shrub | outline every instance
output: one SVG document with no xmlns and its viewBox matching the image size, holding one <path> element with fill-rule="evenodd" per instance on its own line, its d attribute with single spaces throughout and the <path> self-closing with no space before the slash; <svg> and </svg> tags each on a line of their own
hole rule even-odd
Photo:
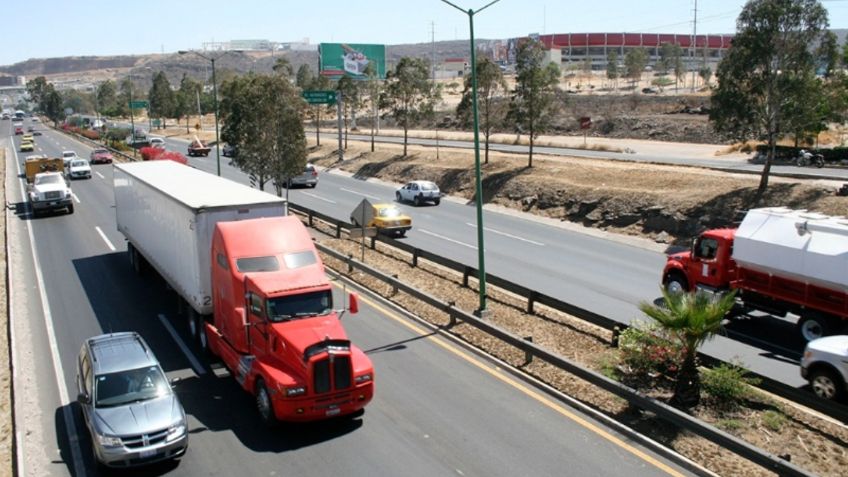
<svg viewBox="0 0 848 477">
<path fill-rule="evenodd" d="M 671 375 L 676 374 L 679 369 L 683 355 L 681 347 L 668 339 L 656 325 L 637 324 L 622 332 L 619 339 L 619 347 L 623 364 L 636 374 L 652 374 Z"/>
<path fill-rule="evenodd" d="M 786 417 L 781 413 L 777 411 L 773 410 L 767 410 L 762 414 L 761 418 L 762 422 L 765 426 L 771 430 L 776 432 L 780 430 L 786 421 Z"/>
<path fill-rule="evenodd" d="M 84 130 L 80 132 L 80 134 L 85 137 L 92 140 L 98 140 L 100 139 L 100 135 L 97 131 L 93 130 Z"/>
<path fill-rule="evenodd" d="M 723 363 L 716 368 L 705 370 L 702 374 L 702 389 L 719 404 L 727 406 L 734 406 L 750 396 L 752 392 L 750 386 L 758 384 L 758 380 L 746 377 L 746 370 L 740 366 L 730 363 Z"/>
<path fill-rule="evenodd" d="M 158 159 L 160 155 L 162 155 L 165 151 L 164 149 L 152 147 L 144 147 L 139 150 L 143 161 L 154 160 Z"/>
<path fill-rule="evenodd" d="M 728 431 L 732 431 L 737 430 L 742 428 L 744 424 L 743 422 L 737 419 L 721 419 L 716 422 L 717 427 Z"/>
</svg>

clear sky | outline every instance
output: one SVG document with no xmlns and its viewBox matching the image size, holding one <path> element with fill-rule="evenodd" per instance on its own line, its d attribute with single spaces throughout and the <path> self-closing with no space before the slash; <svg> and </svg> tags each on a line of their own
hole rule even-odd
<svg viewBox="0 0 848 477">
<path fill-rule="evenodd" d="M 436 40 L 468 39 L 468 16 L 438 0 L 324 0 L 320 1 L 264 0 L 84 0 L 1 0 L 4 40 L 0 55 L 0 65 L 6 65 L 32 58 L 91 55 L 147 54 L 199 48 L 206 42 L 240 39 L 264 39 L 281 42 L 308 40 L 312 43 L 331 42 L 392 44 L 430 42 L 432 21 Z M 692 33 L 695 0 L 501 0 L 475 17 L 476 38 L 503 39 L 534 33 L 608 32 L 647 32 Z M 699 0 L 698 4 L 698 33 L 735 33 L 735 21 L 745 2 L 740 0 Z M 848 28 L 848 0 L 824 0 L 832 28 Z M 484 7 L 490 0 L 451 0 L 464 9 Z"/>
</svg>

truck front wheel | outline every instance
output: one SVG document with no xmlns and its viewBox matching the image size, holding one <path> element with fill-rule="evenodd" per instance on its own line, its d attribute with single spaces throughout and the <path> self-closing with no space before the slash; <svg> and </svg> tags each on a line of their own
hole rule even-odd
<svg viewBox="0 0 848 477">
<path fill-rule="evenodd" d="M 266 426 L 270 427 L 274 427 L 278 422 L 274 413 L 272 400 L 263 380 L 260 377 L 256 382 L 256 405 L 261 419 Z"/>
<path fill-rule="evenodd" d="M 670 294 L 675 294 L 687 292 L 689 291 L 689 287 L 688 282 L 686 278 L 682 273 L 676 272 L 672 272 L 667 276 L 664 284 L 666 291 Z"/>
</svg>

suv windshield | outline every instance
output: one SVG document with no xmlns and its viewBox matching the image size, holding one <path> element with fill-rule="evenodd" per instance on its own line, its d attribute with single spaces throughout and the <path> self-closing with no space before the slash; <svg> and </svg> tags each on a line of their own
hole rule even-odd
<svg viewBox="0 0 848 477">
<path fill-rule="evenodd" d="M 299 318 L 328 314 L 332 312 L 332 294 L 330 290 L 314 292 L 268 299 L 267 303 L 268 319 L 273 322 L 281 322 L 288 321 Z"/>
<path fill-rule="evenodd" d="M 165 396 L 170 393 L 170 386 L 158 366 L 150 366 L 136 369 L 95 376 L 95 392 L 96 400 L 95 407 L 107 407 L 118 406 Z"/>
</svg>

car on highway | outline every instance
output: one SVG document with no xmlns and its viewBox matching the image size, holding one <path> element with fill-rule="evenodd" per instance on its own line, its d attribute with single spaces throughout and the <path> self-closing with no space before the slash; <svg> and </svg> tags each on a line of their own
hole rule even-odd
<svg viewBox="0 0 848 477">
<path fill-rule="evenodd" d="M 290 180 L 290 184 L 293 186 L 305 186 L 313 188 L 317 187 L 318 181 L 318 172 L 316 167 L 308 163 L 305 167 L 304 172 L 297 176 L 292 177 Z"/>
<path fill-rule="evenodd" d="M 151 147 L 164 148 L 166 147 L 165 142 L 163 138 L 157 137 L 151 137 L 149 140 L 149 144 Z"/>
<path fill-rule="evenodd" d="M 420 206 L 426 202 L 431 202 L 435 205 L 439 205 L 441 196 L 440 189 L 435 183 L 430 181 L 416 180 L 407 183 L 396 191 L 396 198 L 397 202 L 410 201 L 416 206 Z"/>
<path fill-rule="evenodd" d="M 22 125 L 18 124 L 14 126 L 14 134 L 16 135 L 20 135 L 24 134 L 24 130 Z"/>
<path fill-rule="evenodd" d="M 236 157 L 237 153 L 237 147 L 233 145 L 228 144 L 224 144 L 223 148 L 222 149 L 221 154 L 226 157 Z"/>
<path fill-rule="evenodd" d="M 41 136 L 42 134 L 43 133 L 39 130 L 35 130 L 32 132 L 33 136 Z"/>
<path fill-rule="evenodd" d="M 30 152 L 34 151 L 34 145 L 32 141 L 22 140 L 20 144 L 20 149 L 19 147 L 20 152 Z"/>
<path fill-rule="evenodd" d="M 27 127 L 27 132 L 31 133 L 34 132 L 35 129 L 34 126 L 31 125 Z"/>
<path fill-rule="evenodd" d="M 45 211 L 49 212 L 62 209 L 66 209 L 69 215 L 74 213 L 74 207 L 72 193 L 70 188 L 62 172 L 43 172 L 35 174 L 33 182 L 28 188 L 28 196 L 34 217 Z"/>
<path fill-rule="evenodd" d="M 24 141 L 34 142 L 34 138 L 32 134 L 31 133 L 27 133 L 23 135 L 21 139 Z"/>
<path fill-rule="evenodd" d="M 89 160 L 91 164 L 100 164 L 104 163 L 111 164 L 113 161 L 113 157 L 110 151 L 104 148 L 95 148 L 90 154 Z"/>
<path fill-rule="evenodd" d="M 801 358 L 800 367 L 801 376 L 809 382 L 814 393 L 821 398 L 840 401 L 845 399 L 848 394 L 848 335 L 836 335 L 809 341 Z"/>
<path fill-rule="evenodd" d="M 69 167 L 70 162 L 78 157 L 75 151 L 74 151 L 67 150 L 62 152 L 62 156 L 65 169 Z"/>
<path fill-rule="evenodd" d="M 91 179 L 92 175 L 91 168 L 88 161 L 84 159 L 78 158 L 71 161 L 67 169 L 67 173 L 69 178 L 74 179 L 84 178 Z"/>
<path fill-rule="evenodd" d="M 8 113 L 3 113 L 2 116 L 2 120 L 9 120 L 11 117 L 12 116 Z"/>
<path fill-rule="evenodd" d="M 95 336 L 84 341 L 78 356 L 76 378 L 78 393 L 77 401 L 82 409 L 82 414 L 91 438 L 93 454 L 99 464 L 109 467 L 130 467 L 178 458 L 186 452 L 188 445 L 188 436 L 185 412 L 154 354 L 140 335 L 134 332 L 122 332 Z"/>
<path fill-rule="evenodd" d="M 31 122 L 36 123 L 40 122 L 39 118 L 36 116 L 32 116 L 31 121 Z"/>
<path fill-rule="evenodd" d="M 401 211 L 401 209 L 394 204 L 388 203 L 378 203 L 372 205 L 372 214 L 373 218 L 363 226 L 377 228 L 378 232 L 388 235 L 403 236 L 412 228 L 412 219 Z M 358 218 L 351 216 L 350 220 L 352 224 L 358 227 L 362 226 Z"/>
</svg>

